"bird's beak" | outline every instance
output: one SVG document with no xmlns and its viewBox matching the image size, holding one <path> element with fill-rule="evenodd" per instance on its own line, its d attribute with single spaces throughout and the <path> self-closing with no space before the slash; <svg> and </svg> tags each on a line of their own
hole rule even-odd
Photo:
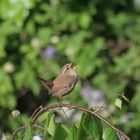
<svg viewBox="0 0 140 140">
<path fill-rule="evenodd" d="M 78 68 L 78 66 L 73 66 L 71 67 L 73 70 L 77 70 Z"/>
</svg>

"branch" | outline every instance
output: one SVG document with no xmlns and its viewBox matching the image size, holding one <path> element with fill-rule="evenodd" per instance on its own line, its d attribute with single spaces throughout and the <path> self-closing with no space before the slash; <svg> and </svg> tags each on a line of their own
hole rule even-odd
<svg viewBox="0 0 140 140">
<path fill-rule="evenodd" d="M 99 115 L 95 112 L 91 110 L 84 108 L 83 107 L 70 104 L 64 103 L 61 103 L 57 104 L 45 107 L 40 110 L 35 114 L 34 115 L 34 116 L 31 121 L 33 122 L 31 123 L 35 123 L 35 122 L 38 118 L 38 117 L 44 113 L 44 112 L 52 110 L 56 108 L 65 107 L 67 107 L 73 109 L 79 110 L 83 112 L 89 113 L 97 117 L 98 118 L 113 129 L 118 133 L 123 136 L 125 136 L 123 137 L 127 140 L 131 140 L 129 137 L 120 130 L 117 128 L 110 122 L 105 119 L 101 116 Z"/>
<path fill-rule="evenodd" d="M 123 136 L 125 139 L 126 140 L 131 140 L 130 138 L 119 129 L 115 127 L 112 123 L 105 119 L 94 111 L 93 111 L 89 109 L 84 108 L 80 106 L 70 104 L 66 103 L 60 103 L 58 104 L 57 102 L 57 104 L 49 106 L 47 106 L 43 108 L 42 106 L 37 108 L 33 113 L 31 117 L 31 121 L 34 125 L 32 126 L 36 125 L 34 124 L 41 114 L 42 115 L 44 112 L 49 111 L 50 111 L 57 108 L 67 107 L 71 109 L 74 109 L 79 110 L 83 112 L 89 113 L 93 115 L 98 118 L 103 122 L 113 129 L 119 134 Z M 17 132 L 23 129 L 25 129 L 28 127 L 24 125 L 20 127 L 15 130 L 13 134 L 13 136 L 14 138 Z M 39 129 L 41 129 L 40 127 Z"/>
<path fill-rule="evenodd" d="M 12 139 L 13 140 L 14 140 L 17 132 L 19 132 L 19 131 L 27 129 L 27 126 L 25 125 L 23 125 L 21 126 L 14 130 L 16 131 L 13 132 Z M 44 127 L 42 125 L 38 124 L 33 124 L 33 127 L 39 129 L 44 130 Z"/>
</svg>

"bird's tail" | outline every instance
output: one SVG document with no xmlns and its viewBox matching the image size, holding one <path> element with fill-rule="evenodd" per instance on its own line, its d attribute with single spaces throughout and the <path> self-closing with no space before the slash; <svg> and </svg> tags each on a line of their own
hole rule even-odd
<svg viewBox="0 0 140 140">
<path fill-rule="evenodd" d="M 37 77 L 37 80 L 38 78 L 45 87 L 46 87 L 49 92 L 50 92 L 51 89 L 53 85 L 54 84 L 50 81 L 48 81 L 40 77 Z"/>
</svg>

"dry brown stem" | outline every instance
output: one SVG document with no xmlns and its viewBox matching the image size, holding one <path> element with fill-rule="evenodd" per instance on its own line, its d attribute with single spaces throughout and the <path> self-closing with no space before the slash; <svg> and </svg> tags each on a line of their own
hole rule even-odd
<svg viewBox="0 0 140 140">
<path fill-rule="evenodd" d="M 40 109 L 36 109 L 32 116 L 31 118 L 31 122 L 34 124 L 40 115 L 42 115 L 44 112 L 53 110 L 54 109 L 62 107 L 67 107 L 71 109 L 74 109 L 79 110 L 83 112 L 92 114 L 93 115 L 98 118 L 103 122 L 113 129 L 119 134 L 125 138 L 125 140 L 131 140 L 130 138 L 119 129 L 115 127 L 112 123 L 105 119 L 94 111 L 93 111 L 89 109 L 87 109 L 83 107 L 79 106 L 66 103 L 60 103 L 58 104 L 57 102 L 57 104 L 49 106 L 43 107 L 45 108 L 41 107 L 41 109 L 39 106 Z M 15 135 L 19 130 L 18 130 L 13 134 Z M 20 130 L 23 129 L 23 125 L 20 129 Z M 37 110 L 39 111 L 37 112 L 36 110 Z"/>
</svg>

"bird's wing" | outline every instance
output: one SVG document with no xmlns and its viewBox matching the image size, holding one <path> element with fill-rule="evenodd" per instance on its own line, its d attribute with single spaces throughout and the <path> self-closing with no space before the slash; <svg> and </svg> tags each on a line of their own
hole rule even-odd
<svg viewBox="0 0 140 140">
<path fill-rule="evenodd" d="M 63 94 L 67 94 L 65 93 L 69 92 L 70 88 L 71 85 L 72 87 L 73 81 L 70 76 L 67 76 L 67 78 L 64 76 L 60 77 L 62 76 L 58 76 L 53 82 L 52 93 L 54 93 L 54 96 L 58 96 L 57 95 L 62 93 Z"/>
<path fill-rule="evenodd" d="M 69 83 L 62 83 L 64 84 L 60 83 L 62 84 L 54 84 L 54 86 L 52 88 L 53 93 L 57 92 L 66 88 L 69 88 L 71 85 L 71 83 L 67 84 Z"/>
<path fill-rule="evenodd" d="M 64 85 L 60 84 L 62 85 L 57 85 L 53 86 L 52 91 L 52 95 L 59 97 L 61 97 L 65 95 L 71 91 L 70 85 L 71 86 L 73 85 L 71 84 L 62 84 Z"/>
<path fill-rule="evenodd" d="M 61 83 L 63 85 L 64 84 L 68 84 L 72 82 L 73 82 L 73 80 L 72 76 L 68 75 L 60 75 L 58 76 L 57 76 L 55 80 L 53 82 L 54 85 L 57 85 L 59 82 L 59 86 Z"/>
</svg>

